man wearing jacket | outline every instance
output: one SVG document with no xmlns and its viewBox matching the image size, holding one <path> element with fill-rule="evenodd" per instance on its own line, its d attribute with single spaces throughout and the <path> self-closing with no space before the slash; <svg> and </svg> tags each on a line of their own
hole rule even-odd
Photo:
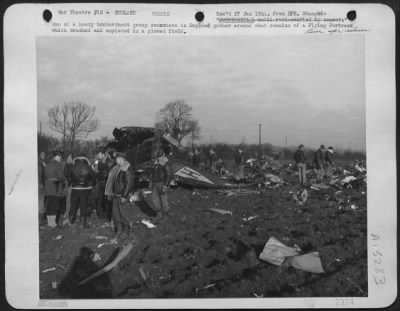
<svg viewBox="0 0 400 311">
<path fill-rule="evenodd" d="M 324 156 L 325 146 L 323 145 L 321 145 L 319 149 L 315 152 L 314 157 L 314 166 L 316 170 L 317 175 L 317 179 L 318 181 L 322 181 L 324 176 Z"/>
<path fill-rule="evenodd" d="M 116 153 L 116 164 L 115 173 L 111 176 L 112 180 L 112 191 L 113 195 L 112 202 L 112 217 L 116 233 L 116 239 L 121 238 L 126 234 L 128 238 L 130 231 L 129 208 L 129 196 L 134 192 L 134 171 L 127 159 L 127 155 L 124 153 Z"/>
<path fill-rule="evenodd" d="M 333 157 L 333 154 L 334 150 L 332 146 L 329 146 L 327 150 L 324 155 L 325 165 L 326 163 L 326 168 L 325 175 L 326 173 L 326 178 L 329 179 L 332 177 Z"/>
<path fill-rule="evenodd" d="M 151 200 L 155 209 L 160 213 L 157 218 L 165 219 L 168 215 L 169 209 L 168 197 L 167 192 L 172 176 L 170 164 L 168 159 L 165 155 L 165 150 L 159 150 L 156 158 L 153 164 L 150 186 L 152 191 Z"/>
<path fill-rule="evenodd" d="M 302 144 L 300 145 L 299 145 L 298 149 L 294 154 L 294 159 L 297 165 L 298 169 L 299 181 L 300 185 L 305 185 L 306 181 L 306 160 L 303 148 L 305 146 Z"/>
<path fill-rule="evenodd" d="M 97 216 L 103 219 L 108 218 L 108 211 L 112 208 L 108 206 L 112 203 L 106 199 L 105 192 L 105 186 L 107 181 L 109 170 L 109 166 L 108 162 L 110 161 L 108 155 L 101 151 L 98 156 L 97 163 L 96 172 L 95 170 L 96 176 L 97 195 L 96 202 L 96 206 Z"/>
<path fill-rule="evenodd" d="M 89 225 L 87 221 L 88 213 L 87 209 L 88 207 L 89 195 L 93 186 L 95 185 L 95 178 L 94 173 L 91 168 L 90 162 L 85 156 L 81 155 L 73 159 L 73 163 L 70 174 L 67 178 L 71 187 L 71 208 L 69 216 L 69 221 L 71 225 L 75 224 L 77 210 L 80 208 L 80 224 L 81 228 L 89 228 Z"/>
<path fill-rule="evenodd" d="M 62 153 L 58 151 L 55 151 L 52 158 L 44 169 L 45 181 L 46 208 L 47 223 L 49 227 L 53 228 L 57 226 L 56 220 L 56 216 L 60 211 L 62 203 L 61 201 L 65 194 L 64 190 L 65 184 L 65 180 L 63 172 L 63 168 L 61 164 L 61 159 Z"/>
</svg>

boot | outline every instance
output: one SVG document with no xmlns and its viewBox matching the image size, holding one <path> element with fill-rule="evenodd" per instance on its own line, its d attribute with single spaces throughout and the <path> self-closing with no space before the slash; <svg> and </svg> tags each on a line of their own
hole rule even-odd
<svg viewBox="0 0 400 311">
<path fill-rule="evenodd" d="M 47 216 L 47 225 L 52 228 L 55 228 L 57 226 L 56 221 L 56 216 L 54 215 L 50 215 L 52 216 Z"/>
</svg>

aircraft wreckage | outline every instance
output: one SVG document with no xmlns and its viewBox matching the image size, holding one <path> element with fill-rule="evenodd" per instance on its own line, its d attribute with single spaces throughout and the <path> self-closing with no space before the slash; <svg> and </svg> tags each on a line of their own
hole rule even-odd
<svg viewBox="0 0 400 311">
<path fill-rule="evenodd" d="M 107 144 L 106 151 L 113 151 L 124 152 L 127 154 L 128 160 L 137 173 L 145 179 L 157 151 L 165 145 L 173 146 L 173 148 L 180 153 L 184 152 L 184 149 L 179 142 L 169 135 L 153 127 L 146 127 L 128 126 L 130 127 L 115 128 L 112 133 L 115 140 Z M 198 188 L 229 188 L 237 186 L 215 176 L 197 170 L 174 154 L 168 156 L 174 178 L 171 182 L 179 185 L 190 186 Z"/>
</svg>

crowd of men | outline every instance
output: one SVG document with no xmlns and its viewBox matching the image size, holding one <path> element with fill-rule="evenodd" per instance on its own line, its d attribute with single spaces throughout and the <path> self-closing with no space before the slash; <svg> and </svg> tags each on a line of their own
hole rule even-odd
<svg viewBox="0 0 400 311">
<path fill-rule="evenodd" d="M 321 182 L 325 179 L 331 179 L 334 162 L 333 160 L 334 148 L 331 146 L 326 149 L 324 145 L 321 145 L 319 149 L 314 153 L 313 166 L 316 176 L 317 181 Z M 306 163 L 306 159 L 304 151 L 304 146 L 302 143 L 298 148 L 294 154 L 294 159 L 297 165 L 298 170 L 299 182 L 301 185 L 305 185 L 307 181 L 306 178 L 306 169 L 307 171 Z"/>
<path fill-rule="evenodd" d="M 107 152 L 100 152 L 93 163 L 83 154 L 74 157 L 70 155 L 64 160 L 62 151 L 54 151 L 51 155 L 51 159 L 46 162 L 46 154 L 42 151 L 39 156 L 38 166 L 39 190 L 39 223 L 51 228 L 74 227 L 79 223 L 81 228 L 90 228 L 88 218 L 93 211 L 89 208 L 89 197 L 93 191 L 96 195 L 96 211 L 97 217 L 106 221 L 114 228 L 115 238 L 128 238 L 132 224 L 130 222 L 136 188 L 135 183 L 135 172 L 127 159 L 127 154 L 113 151 Z M 149 187 L 152 193 L 148 203 L 158 212 L 157 221 L 167 217 L 169 208 L 167 193 L 167 189 L 170 183 L 172 175 L 166 149 L 157 152 L 151 170 Z"/>
<path fill-rule="evenodd" d="M 225 171 L 225 166 L 224 161 L 220 158 L 218 158 L 216 152 L 212 148 L 208 150 L 202 149 L 197 149 L 197 148 L 192 151 L 189 151 L 188 155 L 188 159 L 191 164 L 194 168 L 198 168 L 201 171 L 206 172 L 210 172 L 211 174 L 215 174 L 219 176 L 224 175 Z"/>
</svg>

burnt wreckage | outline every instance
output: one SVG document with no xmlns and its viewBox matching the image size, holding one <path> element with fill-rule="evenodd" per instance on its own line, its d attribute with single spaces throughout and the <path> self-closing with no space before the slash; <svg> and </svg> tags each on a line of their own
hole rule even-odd
<svg viewBox="0 0 400 311">
<path fill-rule="evenodd" d="M 114 128 L 113 133 L 115 140 L 107 144 L 106 148 L 106 152 L 112 151 L 125 152 L 130 163 L 137 173 L 145 179 L 148 172 L 152 165 L 152 159 L 154 159 L 159 149 L 167 147 L 181 152 L 183 149 L 179 142 L 169 135 L 153 127 L 143 127 L 131 126 L 129 127 Z M 174 177 L 173 182 L 183 185 L 201 188 L 219 188 L 232 186 L 215 176 L 202 172 L 200 173 L 189 164 L 182 160 L 174 154 L 168 157 L 171 165 L 172 171 Z"/>
</svg>

